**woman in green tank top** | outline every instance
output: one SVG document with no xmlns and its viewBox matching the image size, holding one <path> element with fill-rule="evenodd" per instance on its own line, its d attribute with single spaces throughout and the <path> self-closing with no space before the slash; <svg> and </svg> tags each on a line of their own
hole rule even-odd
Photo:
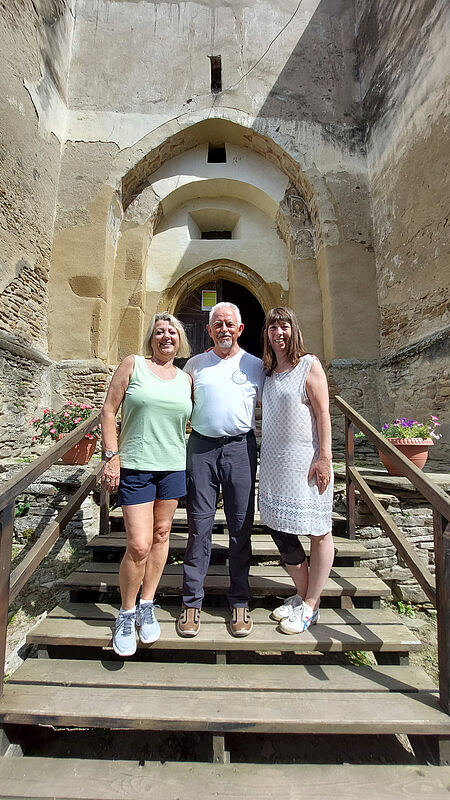
<svg viewBox="0 0 450 800">
<path fill-rule="evenodd" d="M 175 356 L 186 358 L 189 354 L 189 346 L 182 324 L 169 312 L 161 312 L 152 319 L 146 338 L 146 356 L 130 355 L 122 361 L 114 374 L 104 403 L 101 422 L 104 454 L 106 461 L 102 480 L 110 491 L 118 490 L 123 511 L 127 540 L 126 551 L 120 566 L 119 577 L 122 604 L 115 626 L 113 645 L 115 652 L 123 656 L 132 655 L 136 650 L 136 624 L 141 642 L 150 643 L 159 638 L 160 628 L 154 614 L 154 596 L 168 555 L 169 537 L 173 517 L 179 498 L 186 493 L 185 478 L 185 428 L 192 411 L 192 386 L 190 377 L 173 364 Z M 122 405 L 121 432 L 118 440 L 115 417 Z M 140 603 L 136 609 L 136 598 L 142 584 Z"/>
</svg>

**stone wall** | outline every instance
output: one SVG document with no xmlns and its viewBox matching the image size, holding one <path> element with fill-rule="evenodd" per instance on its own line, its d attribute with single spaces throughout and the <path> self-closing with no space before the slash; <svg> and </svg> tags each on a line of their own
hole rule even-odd
<svg viewBox="0 0 450 800">
<path fill-rule="evenodd" d="M 59 174 L 61 145 L 66 119 L 66 92 L 72 33 L 74 0 L 6 0 L 0 3 L 0 49 L 2 56 L 0 91 L 2 110 L 0 124 L 0 377 L 0 459 L 29 454 L 30 441 L 28 420 L 51 400 L 51 363 L 47 356 L 47 288 L 53 237 L 53 226 Z"/>
<path fill-rule="evenodd" d="M 448 458 L 450 454 L 449 434 L 448 375 L 444 361 L 444 340 L 448 335 L 450 319 L 448 300 L 448 264 L 446 260 L 445 242 L 448 213 L 446 206 L 446 165 L 448 146 L 446 123 L 448 77 L 446 19 L 448 7 L 444 0 L 428 0 L 393 3 L 389 0 L 356 0 L 357 40 L 363 112 L 366 125 L 367 153 L 377 270 L 378 302 L 380 310 L 380 349 L 382 358 L 379 385 L 380 412 L 383 422 L 403 415 L 425 420 L 431 412 L 442 418 L 444 439 L 432 450 L 431 460 Z"/>
<path fill-rule="evenodd" d="M 45 405 L 50 405 L 51 397 L 50 385 L 51 361 L 39 352 L 19 345 L 4 336 L 0 340 L 0 446 L 1 460 L 30 455 L 32 434 L 28 422 L 36 414 L 37 410 Z"/>
<path fill-rule="evenodd" d="M 357 537 L 363 540 L 365 546 L 370 552 L 370 558 L 361 560 L 361 566 L 371 567 L 391 587 L 394 597 L 401 600 L 416 602 L 428 601 L 425 594 L 412 575 L 411 571 L 397 554 L 394 546 L 381 529 L 365 504 L 359 500 L 356 513 Z M 410 543 L 414 544 L 419 557 L 427 568 L 434 574 L 434 547 L 432 509 L 420 496 L 402 495 L 401 491 L 395 494 L 379 497 L 381 502 Z"/>
<path fill-rule="evenodd" d="M 19 556 L 21 550 L 34 543 L 52 519 L 54 519 L 70 498 L 78 489 L 83 480 L 92 470 L 92 466 L 78 467 L 57 464 L 48 470 L 36 481 L 31 484 L 24 493 L 17 497 L 13 544 L 15 557 Z M 99 516 L 99 507 L 91 493 L 84 501 L 67 526 L 58 541 L 61 542 L 70 537 L 74 547 L 82 547 L 94 536 L 98 534 Z M 3 466 L 0 478 L 0 485 L 22 469 L 22 465 L 13 465 L 6 462 Z"/>
<path fill-rule="evenodd" d="M 53 234 L 53 223 L 58 181 L 61 143 L 59 138 L 49 130 L 50 118 L 56 118 L 62 107 L 67 81 L 70 47 L 73 0 L 9 0 L 0 4 L 0 43 L 2 55 L 2 68 L 0 78 L 0 93 L 2 97 L 2 116 L 0 126 L 0 227 L 2 242 L 0 262 L 0 330 L 6 330 L 20 341 L 47 351 L 47 285 Z"/>
</svg>

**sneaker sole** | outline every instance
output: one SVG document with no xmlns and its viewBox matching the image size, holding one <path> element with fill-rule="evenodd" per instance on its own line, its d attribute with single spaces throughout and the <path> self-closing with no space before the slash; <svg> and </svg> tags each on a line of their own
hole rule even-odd
<svg viewBox="0 0 450 800">
<path fill-rule="evenodd" d="M 253 628 L 253 622 L 249 630 L 239 631 L 233 631 L 233 629 L 229 625 L 229 629 L 232 636 L 236 638 L 240 638 L 248 636 L 252 632 Z"/>
<path fill-rule="evenodd" d="M 292 630 L 287 630 L 281 625 L 279 626 L 281 631 L 285 634 L 290 635 L 296 634 L 300 634 L 305 632 L 314 625 L 316 625 L 318 621 L 319 620 L 316 620 L 309 625 L 309 627 L 303 630 L 296 631 Z"/>
<path fill-rule="evenodd" d="M 282 615 L 278 615 L 273 612 L 271 614 L 271 618 L 277 621 L 282 621 L 285 619 L 289 618 L 290 614 L 287 614 L 283 616 Z"/>
<path fill-rule="evenodd" d="M 146 644 L 150 644 L 155 642 L 159 639 L 161 635 L 161 631 L 159 631 L 157 635 L 158 636 L 152 637 L 154 638 L 145 639 L 140 635 L 139 634 L 139 639 L 141 643 Z"/>
<path fill-rule="evenodd" d="M 178 627 L 176 627 L 177 634 L 182 637 L 185 638 L 193 638 L 198 635 L 200 628 L 200 627 L 195 631 L 180 631 Z"/>
<path fill-rule="evenodd" d="M 113 649 L 116 654 L 122 657 L 127 657 L 135 654 L 137 650 L 137 645 L 135 649 L 128 652 L 121 652 L 113 645 Z"/>
</svg>

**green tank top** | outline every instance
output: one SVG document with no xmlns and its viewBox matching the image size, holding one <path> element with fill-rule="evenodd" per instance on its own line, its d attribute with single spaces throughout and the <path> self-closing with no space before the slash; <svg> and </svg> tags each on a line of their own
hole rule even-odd
<svg viewBox="0 0 450 800">
<path fill-rule="evenodd" d="M 121 466 L 130 469 L 154 471 L 182 471 L 186 466 L 185 427 L 192 411 L 191 386 L 186 374 L 177 368 L 176 376 L 170 380 L 164 380 L 155 375 L 148 366 L 144 357 L 134 355 L 134 368 L 122 404 L 122 417 L 119 441 L 119 450 Z"/>
</svg>

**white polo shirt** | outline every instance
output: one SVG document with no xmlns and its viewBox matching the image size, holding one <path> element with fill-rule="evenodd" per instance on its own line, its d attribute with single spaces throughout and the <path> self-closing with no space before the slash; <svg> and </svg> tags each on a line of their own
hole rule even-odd
<svg viewBox="0 0 450 800">
<path fill-rule="evenodd" d="M 183 370 L 192 376 L 194 387 L 194 407 L 191 422 L 192 428 L 202 435 L 213 437 L 234 436 L 246 432 L 255 427 L 254 411 L 257 400 L 261 400 L 265 376 L 262 360 L 240 349 L 235 356 L 223 359 L 216 355 L 213 350 L 195 356 L 188 360 Z"/>
</svg>

